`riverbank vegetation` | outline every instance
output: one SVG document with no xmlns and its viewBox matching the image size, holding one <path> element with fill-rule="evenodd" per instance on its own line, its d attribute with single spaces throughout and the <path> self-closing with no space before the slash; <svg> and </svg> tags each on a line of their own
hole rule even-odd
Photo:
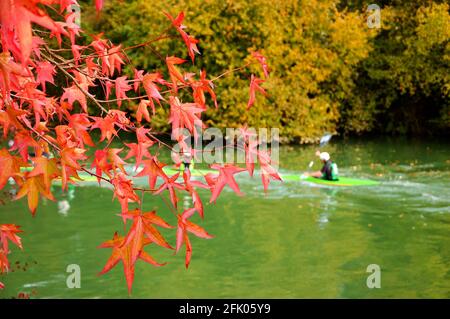
<svg viewBox="0 0 450 319">
<path fill-rule="evenodd" d="M 370 28 L 367 23 L 374 11 L 368 11 L 365 1 L 295 0 L 272 1 L 218 0 L 122 1 L 105 1 L 105 8 L 99 17 L 89 5 L 83 6 L 82 22 L 84 28 L 93 33 L 102 31 L 114 42 L 132 46 L 153 38 L 167 29 L 166 19 L 162 11 L 185 12 L 190 31 L 199 41 L 200 52 L 207 52 L 203 58 L 195 61 L 195 68 L 206 68 L 211 75 L 218 75 L 227 69 L 241 68 L 243 60 L 250 62 L 251 52 L 258 48 L 266 56 L 271 67 L 271 75 L 263 85 L 270 93 L 267 99 L 261 99 L 247 112 L 249 72 L 233 72 L 223 77 L 217 87 L 217 96 L 220 112 L 208 111 L 205 118 L 206 125 L 223 128 L 236 126 L 243 121 L 254 127 L 279 127 L 285 140 L 304 143 L 316 141 L 325 131 L 351 135 L 372 133 L 381 134 L 423 134 L 448 132 L 450 125 L 450 24 L 449 5 L 444 1 L 383 1 L 380 5 L 380 28 Z M 182 44 L 171 41 L 157 41 L 129 53 L 136 68 L 157 68 L 160 62 L 157 52 L 175 52 L 177 56 L 188 58 Z M 159 107 L 152 121 L 160 130 L 169 130 L 166 122 L 167 110 Z M 263 73 L 256 65 L 250 65 L 254 73 Z M 170 29 L 169 34 L 176 37 L 176 31 Z M 128 103 L 130 110 L 137 107 Z"/>
</svg>

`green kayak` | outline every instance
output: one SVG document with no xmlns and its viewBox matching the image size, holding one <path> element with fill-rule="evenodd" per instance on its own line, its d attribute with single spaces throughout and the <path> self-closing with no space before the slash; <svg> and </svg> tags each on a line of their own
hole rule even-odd
<svg viewBox="0 0 450 319">
<path fill-rule="evenodd" d="M 358 179 L 346 177 L 340 177 L 338 181 L 334 181 L 326 180 L 319 178 L 311 177 L 302 175 L 298 175 L 286 174 L 287 175 L 280 174 L 283 180 L 288 181 L 301 181 L 330 186 L 371 186 L 380 184 L 380 182 L 372 180 L 364 179 Z M 192 176 L 203 176 L 209 173 L 217 173 L 217 170 L 203 169 L 194 169 L 190 171 Z M 169 175 L 172 175 L 182 171 L 168 167 L 164 167 L 164 172 Z"/>
<path fill-rule="evenodd" d="M 207 169 L 191 169 L 191 176 L 203 176 L 209 173 L 212 173 L 217 174 L 218 172 L 217 170 Z M 173 175 L 177 173 L 183 173 L 183 170 L 181 169 L 173 168 L 166 166 L 163 169 L 164 173 L 165 173 L 168 175 Z"/>
<path fill-rule="evenodd" d="M 380 184 L 380 182 L 372 180 L 364 179 L 358 179 L 346 177 L 339 177 L 339 180 L 335 181 L 332 181 L 314 177 L 301 175 L 285 175 L 281 177 L 285 180 L 296 181 L 300 181 L 318 184 L 330 186 L 371 186 Z"/>
<path fill-rule="evenodd" d="M 357 179 L 345 177 L 340 177 L 338 181 L 333 181 L 301 175 L 287 174 L 280 174 L 282 179 L 285 181 L 299 181 L 330 186 L 371 186 L 380 184 L 380 182 L 372 180 L 364 179 Z M 207 169 L 191 169 L 191 176 L 204 176 L 209 173 L 217 173 L 217 170 Z M 97 182 L 97 177 L 91 175 L 85 172 L 78 173 L 82 181 L 74 180 L 79 183 L 82 182 Z M 172 176 L 177 173 L 182 173 L 183 171 L 179 169 L 167 166 L 162 169 L 167 175 Z M 28 171 L 32 169 L 30 166 L 22 169 L 24 171 Z M 56 182 L 60 182 L 60 180 L 55 180 Z"/>
</svg>

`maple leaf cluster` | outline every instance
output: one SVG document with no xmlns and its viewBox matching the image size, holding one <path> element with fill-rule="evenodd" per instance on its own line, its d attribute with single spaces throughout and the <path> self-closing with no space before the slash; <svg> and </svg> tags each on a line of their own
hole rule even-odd
<svg viewBox="0 0 450 319">
<path fill-rule="evenodd" d="M 0 274 L 4 273 L 9 271 L 10 265 L 7 256 L 10 252 L 9 247 L 9 241 L 15 245 L 22 249 L 21 238 L 16 234 L 21 232 L 20 227 L 13 224 L 0 224 Z M 4 284 L 0 281 L 0 289 L 4 289 Z"/>
<path fill-rule="evenodd" d="M 190 220 L 195 213 L 204 219 L 204 208 L 198 189 L 211 191 L 210 203 L 215 203 L 226 185 L 237 193 L 242 194 L 233 175 L 245 171 L 253 176 L 255 163 L 259 161 L 262 182 L 266 191 L 270 180 L 281 180 L 271 161 L 269 153 L 258 150 L 258 144 L 244 128 L 244 145 L 247 165 L 243 168 L 231 163 L 210 165 L 217 172 L 206 174 L 201 181 L 193 179 L 189 170 L 169 176 L 162 170 L 166 164 L 159 161 L 157 152 L 151 153 L 151 147 L 172 147 L 157 138 L 151 128 L 153 116 L 157 107 L 167 107 L 169 111 L 167 122 L 171 124 L 172 134 L 181 147 L 179 154 L 196 153 L 185 142 L 187 132 L 195 137 L 205 128 L 200 119 L 209 106 L 209 99 L 219 108 L 213 82 L 221 76 L 209 80 L 205 70 L 200 70 L 199 75 L 183 72 L 182 67 L 186 60 L 175 56 L 167 56 L 165 63 L 166 72 L 133 69 L 133 75 L 122 74 L 122 70 L 131 65 L 126 52 L 130 49 L 111 43 L 102 33 L 77 43 L 83 31 L 75 22 L 75 14 L 67 9 L 77 4 L 77 0 L 0 0 L 0 35 L 2 52 L 0 56 L 0 124 L 2 139 L 11 141 L 11 146 L 0 148 L 0 190 L 10 182 L 18 189 L 15 199 L 26 197 L 31 214 L 35 216 L 41 196 L 54 201 L 51 186 L 56 181 L 60 181 L 63 190 L 80 179 L 79 172 L 95 176 L 99 183 L 109 183 L 113 189 L 113 197 L 119 201 L 124 224 L 131 220 L 131 226 L 124 237 L 117 233 L 99 247 L 112 249 L 112 254 L 100 274 L 104 274 L 122 261 L 129 292 L 133 284 L 135 263 L 139 260 L 158 266 L 165 265 L 154 260 L 143 248 L 151 245 L 179 251 L 185 245 L 185 266 L 189 266 L 193 249 L 188 234 L 207 239 L 213 236 Z M 167 209 L 176 215 L 176 227 L 172 226 L 154 211 L 146 212 L 141 211 L 142 198 L 137 194 L 167 195 L 170 199 Z M 22 231 L 15 224 L 2 224 L 0 228 L 0 272 L 8 272 L 8 241 L 22 248 L 20 239 L 16 234 Z M 183 12 L 175 17 L 165 13 L 173 27 L 180 34 L 193 64 L 199 51 L 197 39 L 185 31 Z M 134 132 L 137 142 L 123 144 L 122 148 L 110 148 L 110 143 L 119 136 L 120 131 Z M 251 74 L 249 108 L 255 103 L 256 92 L 267 95 L 261 85 L 264 81 Z M 186 192 L 192 198 L 192 207 L 180 212 L 178 206 L 178 192 Z M 156 227 L 176 229 L 176 244 L 174 249 Z M 265 78 L 270 74 L 264 55 L 254 51 L 253 58 L 261 65 Z M 66 79 L 59 94 L 49 94 L 49 86 L 56 86 L 57 76 Z M 133 177 L 148 177 L 148 188 L 137 188 L 133 183 Z M 123 103 L 134 104 L 137 100 L 138 106 L 134 115 L 120 109 Z M 182 102 L 179 91 L 188 92 L 192 97 L 192 102 Z M 136 173 L 127 173 L 127 160 L 134 161 Z M 51 10 L 58 13 L 62 20 L 56 21 L 47 13 Z M 98 12 L 104 5 L 103 1 L 98 0 L 94 2 Z M 89 148 L 96 148 L 92 159 L 87 156 Z M 100 137 L 95 140 L 91 132 L 100 132 Z M 100 149 L 98 144 L 105 141 L 109 144 Z"/>
</svg>

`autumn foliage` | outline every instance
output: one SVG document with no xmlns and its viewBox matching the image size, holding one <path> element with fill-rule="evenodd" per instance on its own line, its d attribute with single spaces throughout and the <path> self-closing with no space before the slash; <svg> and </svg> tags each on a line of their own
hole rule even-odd
<svg viewBox="0 0 450 319">
<path fill-rule="evenodd" d="M 247 166 L 240 167 L 232 163 L 210 165 L 217 173 L 209 173 L 201 180 L 193 180 L 189 170 L 170 176 L 162 169 L 169 163 L 162 163 L 158 157 L 159 152 L 152 152 L 150 147 L 172 147 L 160 140 L 152 131 L 152 118 L 157 108 L 168 108 L 169 117 L 165 120 L 171 125 L 176 142 L 181 142 L 188 137 L 182 130 L 195 137 L 206 127 L 194 125 L 212 105 L 217 109 L 217 100 L 213 82 L 221 76 L 209 79 L 206 70 L 199 70 L 198 74 L 184 72 L 183 65 L 195 62 L 199 41 L 186 30 L 183 13 L 174 16 L 166 12 L 162 12 L 167 18 L 168 29 L 175 28 L 181 39 L 169 39 L 163 34 L 154 39 L 143 39 L 142 43 L 129 48 L 114 44 L 101 34 L 88 37 L 76 22 L 76 13 L 68 10 L 77 0 L 5 0 L 0 2 L 1 45 L 0 62 L 0 126 L 2 130 L 2 146 L 0 150 L 0 190 L 10 184 L 18 189 L 15 199 L 27 198 L 29 210 L 33 216 L 37 213 L 40 197 L 54 199 L 51 189 L 52 183 L 59 181 L 63 190 L 80 179 L 79 173 L 94 175 L 100 183 L 111 183 L 114 198 L 121 204 L 121 215 L 127 230 L 122 236 L 117 232 L 99 247 L 112 249 L 111 255 L 100 274 L 104 274 L 122 261 L 129 292 L 131 292 L 135 263 L 140 260 L 159 267 L 164 265 L 164 261 L 156 261 L 149 253 L 148 245 L 178 251 L 184 248 L 186 268 L 190 263 L 192 251 L 191 235 L 207 239 L 213 237 L 205 229 L 189 220 L 195 214 L 205 217 L 202 200 L 198 193 L 199 187 L 211 191 L 210 201 L 215 203 L 225 186 L 240 194 L 240 189 L 234 178 L 235 174 L 246 170 L 253 176 L 255 158 L 259 164 L 263 185 L 266 190 L 270 180 L 281 180 L 266 152 L 259 151 L 256 144 L 244 133 Z M 134 69 L 133 75 L 122 73 L 125 66 L 133 65 L 126 52 L 138 50 L 151 41 L 181 41 L 185 44 L 190 62 L 166 52 L 159 71 Z M 0 228 L 0 272 L 8 272 L 9 243 L 21 248 L 20 227 L 13 224 L 2 224 Z M 166 210 L 143 212 L 141 206 L 144 195 L 166 196 L 170 198 Z M 256 96 L 268 94 L 262 86 L 265 80 L 250 73 L 248 109 L 256 102 Z M 109 146 L 112 141 L 119 143 L 118 137 L 121 131 L 132 132 L 136 137 L 135 141 L 116 149 Z M 261 67 L 265 78 L 270 75 L 265 56 L 255 51 L 250 58 Z M 192 207 L 181 212 L 178 206 L 179 192 L 187 193 L 192 199 Z M 176 244 L 169 243 L 160 232 L 160 228 L 173 229 L 176 233 Z M 133 185 L 133 176 L 148 177 L 147 187 L 139 188 Z M 135 114 L 121 108 L 125 104 L 138 105 Z M 194 153 L 186 143 L 180 143 L 180 153 Z M 138 171 L 130 174 L 126 169 L 127 161 L 132 162 Z M 90 43 L 78 42 L 80 35 L 90 39 Z M 103 7 L 103 1 L 97 0 L 95 6 L 98 11 Z M 175 219 L 172 226 L 167 220 L 164 214 Z M 98 144 L 105 141 L 109 144 L 99 149 Z M 66 83 L 64 87 L 55 88 L 56 83 Z M 13 140 L 8 147 L 4 141 Z"/>
</svg>

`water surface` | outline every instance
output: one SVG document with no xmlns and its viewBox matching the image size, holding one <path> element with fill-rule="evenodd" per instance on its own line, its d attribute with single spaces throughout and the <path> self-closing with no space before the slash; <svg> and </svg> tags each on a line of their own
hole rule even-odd
<svg viewBox="0 0 450 319">
<path fill-rule="evenodd" d="M 305 184 L 298 182 L 272 183 L 268 194 L 264 194 L 259 178 L 237 178 L 245 197 L 239 197 L 226 188 L 215 205 L 206 205 L 205 220 L 194 219 L 216 237 L 210 241 L 192 237 L 193 253 L 189 270 L 184 269 L 184 255 L 150 246 L 146 250 L 159 261 L 169 262 L 165 267 L 155 268 L 142 262 L 137 263 L 132 297 L 137 298 L 377 298 L 397 297 L 401 298 L 450 297 L 450 148 L 448 142 L 442 141 L 395 139 L 380 139 L 369 141 L 334 141 L 325 148 L 338 163 L 341 175 L 379 180 L 380 186 L 339 188 Z M 66 200 L 71 208 L 65 213 L 58 212 L 58 202 L 42 201 L 34 218 L 27 212 L 26 201 L 10 202 L 0 208 L 0 223 L 16 223 L 22 225 L 24 250 L 14 249 L 10 257 L 14 271 L 0 277 L 7 287 L 0 294 L 0 298 L 11 298 L 24 291 L 37 298 L 123 298 L 128 296 L 121 263 L 105 276 L 97 276 L 110 254 L 110 250 L 96 248 L 100 243 L 111 238 L 114 231 L 124 232 L 121 220 L 117 215 L 121 208 L 109 189 L 92 186 L 79 186 L 69 196 L 54 190 L 59 202 Z M 305 170 L 314 155 L 315 147 L 285 146 L 280 151 L 281 172 L 293 174 Z M 175 218 L 158 197 L 146 196 L 143 209 L 156 209 L 170 223 L 175 224 Z M 66 266 L 77 263 L 81 268 L 81 289 L 69 289 L 66 285 Z M 378 264 L 381 268 L 381 289 L 369 289 L 366 284 L 368 264 Z M 174 231 L 164 232 L 171 244 L 175 242 Z M 208 193 L 203 192 L 202 196 L 207 203 Z M 314 169 L 320 168 L 317 160 Z"/>
</svg>

